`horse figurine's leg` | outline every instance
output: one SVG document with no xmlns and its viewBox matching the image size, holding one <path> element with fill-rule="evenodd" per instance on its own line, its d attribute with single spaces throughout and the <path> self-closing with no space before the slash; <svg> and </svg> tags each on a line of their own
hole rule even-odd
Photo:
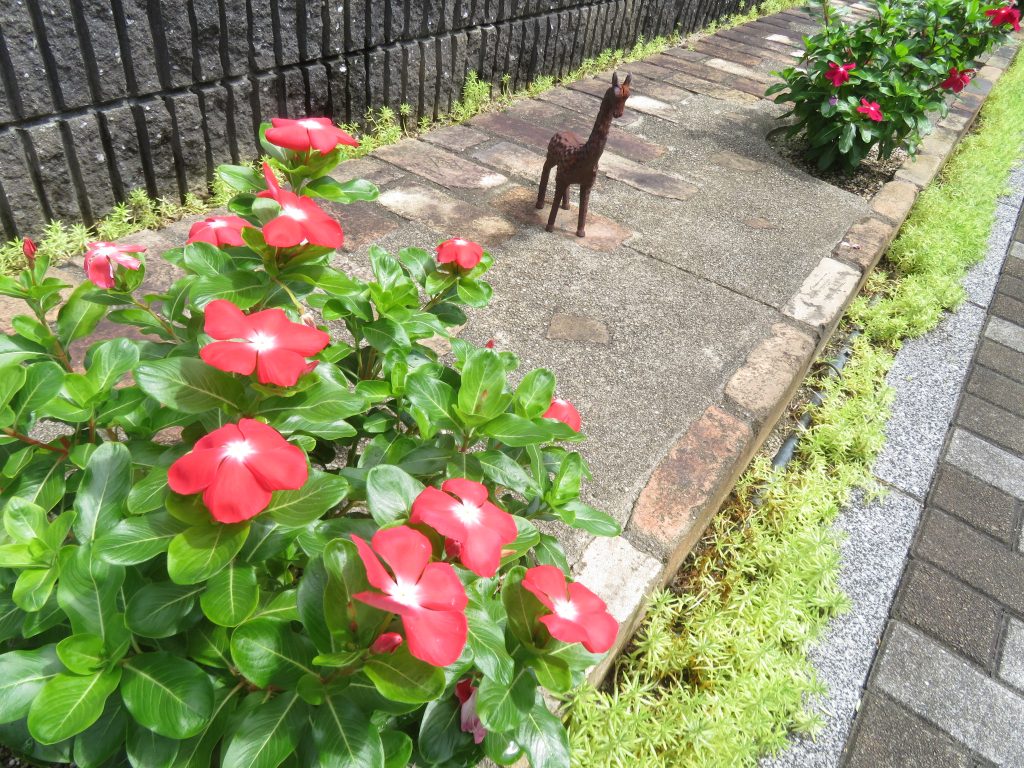
<svg viewBox="0 0 1024 768">
<path fill-rule="evenodd" d="M 580 194 L 580 200 L 578 221 L 577 236 L 581 238 L 585 237 L 585 226 L 592 183 L 585 186 L 581 185 Z"/>
<path fill-rule="evenodd" d="M 547 187 L 551 168 L 556 165 L 556 161 L 549 152 L 544 164 L 540 181 L 538 195 L 536 205 L 536 209 L 542 209 L 544 206 Z"/>
<path fill-rule="evenodd" d="M 560 204 L 567 194 L 567 187 L 560 184 L 556 176 L 556 185 L 554 198 L 546 227 L 546 231 L 550 232 L 553 231 Z"/>
<path fill-rule="evenodd" d="M 569 187 L 567 186 L 565 193 L 562 200 L 561 208 L 565 210 L 570 210 L 570 200 Z"/>
</svg>

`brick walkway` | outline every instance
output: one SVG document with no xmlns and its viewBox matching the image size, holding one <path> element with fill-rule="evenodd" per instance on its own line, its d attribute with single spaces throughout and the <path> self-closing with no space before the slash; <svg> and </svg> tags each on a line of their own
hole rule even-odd
<svg viewBox="0 0 1024 768">
<path fill-rule="evenodd" d="M 847 749 L 845 768 L 969 768 L 1024 765 L 1024 558 L 1021 522 L 1024 511 L 1024 212 L 1023 208 L 955 416 L 948 432 L 935 479 L 927 493 L 924 512 Z"/>
</svg>

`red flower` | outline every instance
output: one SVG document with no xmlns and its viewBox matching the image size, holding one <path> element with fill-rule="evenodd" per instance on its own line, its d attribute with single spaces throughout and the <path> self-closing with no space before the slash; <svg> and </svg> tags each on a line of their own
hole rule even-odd
<svg viewBox="0 0 1024 768">
<path fill-rule="evenodd" d="M 203 491 L 203 501 L 215 519 L 223 523 L 236 523 L 253 517 L 268 506 L 273 490 L 296 490 L 304 485 L 309 474 L 304 451 L 289 443 L 273 428 L 256 420 L 243 418 L 236 424 L 229 424 L 217 429 L 198 440 L 191 451 L 173 463 L 168 472 L 168 486 L 177 493 L 187 495 Z"/>
<path fill-rule="evenodd" d="M 114 287 L 115 264 L 131 270 L 138 270 L 141 264 L 140 260 L 130 254 L 146 251 L 145 247 L 140 245 L 120 244 L 109 242 L 92 242 L 87 244 L 84 262 L 84 267 L 90 281 L 100 288 L 108 289 Z"/>
<path fill-rule="evenodd" d="M 431 562 L 431 544 L 425 535 L 409 527 L 400 526 L 377 531 L 371 541 L 372 547 L 356 535 L 352 536 L 364 565 L 370 584 L 380 592 L 365 591 L 354 595 L 355 599 L 379 609 L 396 614 L 401 617 L 411 655 L 434 666 L 447 666 L 458 659 L 465 645 L 468 631 L 467 621 L 463 612 L 468 602 L 464 588 L 450 563 Z M 380 562 L 378 555 L 390 568 L 390 574 Z"/>
<path fill-rule="evenodd" d="M 280 308 L 267 309 L 247 316 L 232 302 L 225 300 L 214 300 L 205 307 L 205 332 L 219 341 L 206 344 L 200 351 L 200 357 L 210 365 L 223 371 L 248 375 L 256 371 L 260 383 L 287 387 L 294 386 L 299 377 L 316 367 L 316 362 L 307 362 L 306 358 L 319 353 L 331 341 L 328 334 L 300 323 L 291 322 Z M 245 339 L 236 342 L 230 339 Z"/>
<path fill-rule="evenodd" d="M 472 734 L 476 744 L 483 743 L 487 732 L 477 714 L 476 703 L 478 688 L 473 686 L 471 678 L 465 678 L 457 683 L 455 693 L 461 705 L 460 720 L 461 731 Z"/>
<path fill-rule="evenodd" d="M 546 412 L 541 417 L 553 419 L 563 422 L 576 432 L 579 432 L 581 428 L 581 416 L 575 407 L 567 401 L 559 398 L 554 398 Z"/>
<path fill-rule="evenodd" d="M 482 246 L 474 242 L 461 238 L 453 238 L 443 242 L 437 246 L 437 261 L 442 264 L 454 262 L 463 269 L 472 269 L 480 262 L 483 252 Z"/>
<path fill-rule="evenodd" d="M 267 244 L 273 247 L 290 247 L 309 244 L 332 248 L 341 248 L 344 238 L 340 224 L 323 211 L 312 199 L 282 189 L 268 164 L 264 163 L 263 167 L 268 189 L 259 193 L 258 197 L 270 197 L 280 204 L 281 212 L 278 216 L 266 223 L 263 228 L 263 235 Z"/>
<path fill-rule="evenodd" d="M 880 106 L 877 102 L 868 102 L 867 99 L 861 98 L 861 106 L 857 107 L 856 111 L 867 116 L 870 120 L 878 122 L 883 121 L 883 115 Z"/>
<path fill-rule="evenodd" d="M 34 266 L 37 247 L 34 241 L 30 238 L 26 237 L 22 243 L 22 250 L 27 262 L 30 267 Z"/>
<path fill-rule="evenodd" d="M 848 63 L 841 66 L 833 62 L 828 62 L 829 71 L 825 73 L 825 77 L 831 82 L 834 87 L 839 87 L 850 80 L 849 72 L 856 68 L 856 63 Z"/>
<path fill-rule="evenodd" d="M 272 118 L 272 127 L 267 130 L 265 135 L 268 142 L 281 147 L 302 152 L 315 150 L 326 155 L 340 145 L 345 145 L 355 147 L 359 146 L 359 142 L 350 135 L 336 126 L 330 119 L 322 117 L 310 117 L 302 119 Z"/>
<path fill-rule="evenodd" d="M 991 17 L 991 25 L 997 27 L 1007 24 L 1011 24 L 1014 32 L 1019 32 L 1021 28 L 1020 26 L 1021 12 L 1010 5 L 1002 7 L 986 10 L 985 15 Z"/>
<path fill-rule="evenodd" d="M 961 92 L 971 82 L 971 75 L 976 71 L 973 69 L 968 69 L 961 71 L 954 67 L 949 70 L 950 76 L 940 84 L 940 88 L 951 89 L 955 93 Z"/>
<path fill-rule="evenodd" d="M 487 488 L 480 483 L 464 479 L 455 478 L 444 481 L 440 489 L 430 486 L 424 489 L 413 502 L 410 523 L 425 523 L 459 545 L 460 562 L 479 576 L 490 577 L 494 575 L 499 565 L 503 546 L 514 541 L 518 534 L 514 518 L 489 501 Z M 448 493 L 454 494 L 458 499 L 452 498 Z"/>
<path fill-rule="evenodd" d="M 553 613 L 539 617 L 554 638 L 567 643 L 581 642 L 586 649 L 593 653 L 604 653 L 614 644 L 618 630 L 618 622 L 608 613 L 606 603 L 581 584 L 567 581 L 565 575 L 559 568 L 549 565 L 540 565 L 527 570 L 521 585 L 535 595 L 540 602 Z"/>
<path fill-rule="evenodd" d="M 395 632 L 385 632 L 379 636 L 370 647 L 370 651 L 375 654 L 389 654 L 394 652 L 404 641 L 401 635 Z"/>
<path fill-rule="evenodd" d="M 252 226 L 239 216 L 212 216 L 192 224 L 186 243 L 205 242 L 219 247 L 226 246 L 243 246 L 244 242 L 241 231 L 245 227 Z"/>
</svg>

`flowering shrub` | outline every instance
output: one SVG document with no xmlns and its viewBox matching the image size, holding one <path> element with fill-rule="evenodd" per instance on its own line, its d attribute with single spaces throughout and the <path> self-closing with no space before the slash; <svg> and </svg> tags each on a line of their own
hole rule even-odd
<svg viewBox="0 0 1024 768">
<path fill-rule="evenodd" d="M 618 628 L 600 598 L 567 578 L 568 564 L 558 541 L 536 523 L 553 520 L 603 536 L 620 533 L 613 519 L 579 500 L 587 468 L 580 454 L 561 445 L 582 439 L 580 413 L 555 395 L 555 377 L 543 368 L 518 376 L 516 355 L 452 338 L 448 330 L 466 322 L 465 308 L 488 304 L 490 256 L 476 243 L 452 238 L 436 250 L 369 251 L 374 280 L 366 282 L 333 268 L 330 258 L 344 231 L 315 201 L 373 200 L 378 191 L 363 180 L 341 184 L 327 175 L 353 139 L 326 120 L 275 120 L 263 130 L 264 172 L 224 165 L 218 173 L 238 191 L 229 211 L 194 224 L 186 244 L 162 255 L 185 275 L 159 295 L 137 295 L 146 271 L 140 246 L 93 243 L 84 258 L 89 281 L 74 289 L 47 274 L 47 261 L 25 247 L 30 266 L 15 278 L 0 277 L 0 294 L 23 300 L 29 311 L 12 319 L 13 333 L 0 337 L 0 505 L 0 742 L 38 761 L 94 766 L 230 767 L 472 765 L 485 757 L 506 765 L 524 756 L 535 766 L 568 766 L 567 740 L 562 724 L 544 705 L 541 688 L 563 694 L 614 641 Z M 442 359 L 425 341 L 450 338 L 451 357 Z M 88 343 L 102 321 L 105 339 Z"/>
<path fill-rule="evenodd" d="M 767 95 L 778 94 L 774 101 L 793 105 L 783 117 L 795 116 L 796 122 L 784 129 L 789 136 L 804 134 L 808 156 L 823 170 L 837 164 L 851 169 L 858 165 L 875 145 L 883 159 L 900 147 L 914 154 L 930 125 L 928 114 L 947 115 L 946 95 L 961 93 L 974 73 L 976 58 L 1003 41 L 1010 30 L 1019 31 L 1020 13 L 1013 0 L 992 8 L 975 0 L 894 0 L 877 3 L 875 17 L 853 24 L 845 24 L 828 0 L 820 0 L 824 24 L 822 32 L 804 39 L 805 53 L 800 65 L 776 72 L 785 82 L 769 86 Z"/>
</svg>

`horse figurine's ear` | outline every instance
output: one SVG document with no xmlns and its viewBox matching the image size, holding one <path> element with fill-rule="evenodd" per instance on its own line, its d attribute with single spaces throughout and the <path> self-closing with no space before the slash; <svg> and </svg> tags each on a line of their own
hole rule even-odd
<svg viewBox="0 0 1024 768">
<path fill-rule="evenodd" d="M 624 86 L 629 86 L 631 82 L 631 73 L 628 73 L 624 81 Z"/>
<path fill-rule="evenodd" d="M 617 72 L 613 72 L 612 83 L 613 88 L 618 88 L 619 84 Z"/>
</svg>

